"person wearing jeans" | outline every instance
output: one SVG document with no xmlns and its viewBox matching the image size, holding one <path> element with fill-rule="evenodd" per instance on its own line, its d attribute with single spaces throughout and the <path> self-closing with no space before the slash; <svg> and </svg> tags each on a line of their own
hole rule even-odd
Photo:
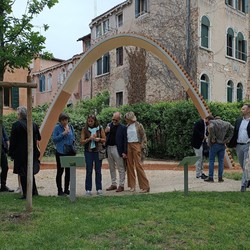
<svg viewBox="0 0 250 250">
<path fill-rule="evenodd" d="M 106 136 L 103 127 L 99 125 L 99 123 L 95 115 L 88 115 L 86 123 L 81 133 L 81 142 L 84 146 L 84 151 L 86 166 L 86 177 L 85 184 L 86 196 L 91 196 L 92 186 L 92 181 L 93 165 L 95 169 L 95 180 L 97 195 L 102 195 L 102 174 L 101 170 L 102 166 L 102 159 L 99 159 L 99 149 L 105 144 L 106 140 Z"/>
<path fill-rule="evenodd" d="M 219 182 L 223 182 L 224 159 L 225 151 L 225 143 L 228 143 L 231 139 L 233 135 L 233 133 L 234 127 L 228 122 L 221 120 L 220 117 L 215 117 L 215 120 L 211 120 L 209 123 L 208 128 L 208 145 L 210 146 L 209 159 L 209 176 L 203 181 L 210 182 L 214 182 L 214 165 L 215 157 L 217 154 L 218 160 L 218 180 Z"/>
</svg>

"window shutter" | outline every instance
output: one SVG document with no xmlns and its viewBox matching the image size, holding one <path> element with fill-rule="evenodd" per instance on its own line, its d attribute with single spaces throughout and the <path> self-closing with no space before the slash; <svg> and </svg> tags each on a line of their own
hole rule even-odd
<svg viewBox="0 0 250 250">
<path fill-rule="evenodd" d="M 235 3 L 235 7 L 238 11 L 239 10 L 238 1 L 239 0 L 236 0 Z"/>
<path fill-rule="evenodd" d="M 12 102 L 11 104 L 13 109 L 16 109 L 19 105 L 19 88 L 17 87 L 12 87 L 11 96 L 11 102 Z"/>
<path fill-rule="evenodd" d="M 248 1 L 246 0 L 244 1 L 245 9 L 245 13 L 248 13 Z"/>
<path fill-rule="evenodd" d="M 242 59 L 245 61 L 247 61 L 247 41 L 245 40 L 243 40 L 243 47 L 242 51 L 243 57 Z"/>
<path fill-rule="evenodd" d="M 138 17 L 140 12 L 140 0 L 135 0 L 135 17 Z"/>
</svg>

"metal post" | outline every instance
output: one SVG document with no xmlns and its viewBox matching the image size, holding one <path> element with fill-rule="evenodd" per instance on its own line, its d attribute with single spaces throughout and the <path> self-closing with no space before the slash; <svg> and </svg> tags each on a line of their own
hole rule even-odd
<svg viewBox="0 0 250 250">
<path fill-rule="evenodd" d="M 185 163 L 184 166 L 184 195 L 186 195 L 187 197 L 188 193 L 188 163 Z"/>
<path fill-rule="evenodd" d="M 70 167 L 70 199 L 73 203 L 76 199 L 76 167 Z"/>
</svg>

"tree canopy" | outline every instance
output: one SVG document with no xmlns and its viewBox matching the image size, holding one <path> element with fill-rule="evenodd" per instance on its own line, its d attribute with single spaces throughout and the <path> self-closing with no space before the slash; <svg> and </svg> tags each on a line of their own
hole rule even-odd
<svg viewBox="0 0 250 250">
<path fill-rule="evenodd" d="M 6 70 L 12 71 L 16 68 L 27 68 L 31 62 L 33 58 L 35 58 L 43 52 L 46 57 L 50 54 L 42 51 L 45 49 L 45 42 L 46 38 L 40 34 L 40 32 L 34 30 L 34 26 L 32 23 L 33 18 L 43 11 L 46 7 L 51 9 L 59 0 L 27 0 L 26 3 L 25 13 L 22 14 L 21 17 L 15 17 L 15 13 L 13 13 L 13 7 L 15 3 L 15 0 L 0 0 L 0 81 L 3 81 L 3 76 Z M 50 27 L 44 23 L 43 28 L 45 31 Z"/>
</svg>

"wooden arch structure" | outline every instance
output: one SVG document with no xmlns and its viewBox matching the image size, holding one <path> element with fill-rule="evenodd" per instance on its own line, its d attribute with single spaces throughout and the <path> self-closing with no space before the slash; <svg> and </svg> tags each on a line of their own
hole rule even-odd
<svg viewBox="0 0 250 250">
<path fill-rule="evenodd" d="M 150 37 L 144 35 L 133 33 L 121 33 L 103 39 L 92 46 L 82 57 L 72 70 L 70 74 L 65 81 L 52 103 L 41 126 L 41 135 L 42 139 L 40 145 L 42 157 L 43 155 L 56 123 L 59 115 L 63 110 L 67 102 L 84 73 L 104 54 L 113 49 L 123 46 L 133 46 L 142 48 L 158 57 L 174 74 L 181 83 L 187 93 L 193 102 L 201 117 L 205 117 L 211 113 L 205 101 L 199 92 L 195 84 L 184 69 L 181 64 L 179 64 L 176 58 L 163 46 L 158 42 Z M 226 156 L 226 163 L 230 168 L 233 164 L 233 161 L 228 150 Z"/>
</svg>

